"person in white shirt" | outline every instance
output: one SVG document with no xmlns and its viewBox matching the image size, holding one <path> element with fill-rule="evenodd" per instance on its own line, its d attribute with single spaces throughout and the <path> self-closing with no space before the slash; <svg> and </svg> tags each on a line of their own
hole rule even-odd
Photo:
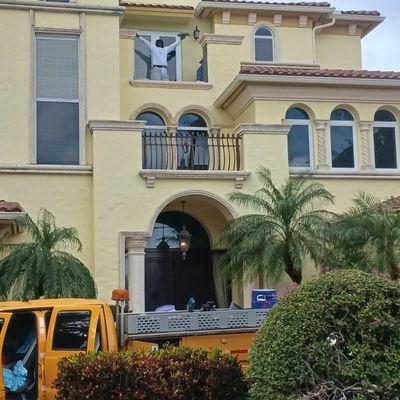
<svg viewBox="0 0 400 400">
<path fill-rule="evenodd" d="M 190 34 L 184 33 L 178 35 L 180 39 L 168 46 L 164 47 L 164 41 L 161 39 L 156 40 L 155 45 L 141 36 L 137 34 L 137 38 L 143 42 L 149 49 L 151 54 L 151 61 L 150 80 L 159 80 L 168 81 L 169 79 L 167 67 L 168 67 L 168 54 L 176 49 L 176 47 Z"/>
</svg>

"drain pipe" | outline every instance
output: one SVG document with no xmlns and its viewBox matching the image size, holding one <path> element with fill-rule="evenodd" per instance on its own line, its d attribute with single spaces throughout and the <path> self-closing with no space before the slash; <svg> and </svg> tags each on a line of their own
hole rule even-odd
<svg viewBox="0 0 400 400">
<path fill-rule="evenodd" d="M 333 26 L 336 22 L 336 18 L 333 16 L 332 15 L 331 21 L 325 24 L 314 27 L 312 32 L 313 50 L 313 63 L 316 64 L 317 64 L 316 48 L 316 34 L 323 29 Z"/>
</svg>

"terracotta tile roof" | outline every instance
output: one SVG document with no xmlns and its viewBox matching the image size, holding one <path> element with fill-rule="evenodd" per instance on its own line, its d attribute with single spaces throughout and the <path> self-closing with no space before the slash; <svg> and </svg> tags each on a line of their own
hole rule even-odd
<svg viewBox="0 0 400 400">
<path fill-rule="evenodd" d="M 122 6 L 129 6 L 145 8 L 158 8 L 169 9 L 190 10 L 194 10 L 194 7 L 190 6 L 179 5 L 159 4 L 147 4 L 139 3 L 128 1 L 121 1 L 120 4 Z"/>
<path fill-rule="evenodd" d="M 301 68 L 293 68 L 256 65 L 250 65 L 248 66 L 242 66 L 240 72 L 242 74 L 276 75 L 283 76 L 300 76 L 317 77 L 358 78 L 381 79 L 400 79 L 400 72 L 386 71 L 377 71 L 355 70 L 325 69 Z"/>
<path fill-rule="evenodd" d="M 381 14 L 379 11 L 375 10 L 367 11 L 369 10 L 349 10 L 347 11 L 341 11 L 342 14 L 362 15 L 366 16 L 370 15 L 371 16 L 380 16 Z"/>
<path fill-rule="evenodd" d="M 331 5 L 330 3 L 326 2 L 292 2 L 288 3 L 280 2 L 274 2 L 262 1 L 254 0 L 250 1 L 236 0 L 201 0 L 204 1 L 218 2 L 225 3 L 240 3 L 249 4 L 247 3 L 254 4 L 278 5 L 299 6 L 305 6 L 326 7 L 330 7 Z"/>
<path fill-rule="evenodd" d="M 16 202 L 9 202 L 4 200 L 0 200 L 0 212 L 22 212 L 23 210 L 20 204 Z"/>
</svg>

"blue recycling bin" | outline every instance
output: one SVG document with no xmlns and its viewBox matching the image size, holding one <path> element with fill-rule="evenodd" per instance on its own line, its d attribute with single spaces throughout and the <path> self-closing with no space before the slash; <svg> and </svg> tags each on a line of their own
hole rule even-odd
<svg viewBox="0 0 400 400">
<path fill-rule="evenodd" d="M 268 309 L 273 308 L 278 301 L 277 296 L 277 291 L 273 289 L 257 289 L 252 291 L 252 309 Z"/>
</svg>

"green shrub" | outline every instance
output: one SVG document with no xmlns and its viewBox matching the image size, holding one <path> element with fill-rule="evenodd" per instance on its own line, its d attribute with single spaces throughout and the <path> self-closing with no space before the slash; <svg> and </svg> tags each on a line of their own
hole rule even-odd
<svg viewBox="0 0 400 400">
<path fill-rule="evenodd" d="M 249 375 L 251 399 L 288 400 L 294 399 L 315 400 L 400 400 L 400 284 L 359 271 L 343 270 L 325 274 L 293 291 L 269 314 L 257 336 L 250 355 Z"/>
<path fill-rule="evenodd" d="M 247 391 L 247 386 L 244 376 L 236 359 L 219 351 L 208 353 L 204 351 L 182 348 L 170 348 L 151 353 L 93 353 L 89 355 L 79 355 L 66 359 L 62 359 L 59 364 L 59 372 L 55 385 L 58 392 L 57 400 L 80 400 L 84 399 L 103 400 L 121 399 L 126 400 L 186 400 L 190 399 L 203 400 L 240 400 L 245 398 Z"/>
</svg>

